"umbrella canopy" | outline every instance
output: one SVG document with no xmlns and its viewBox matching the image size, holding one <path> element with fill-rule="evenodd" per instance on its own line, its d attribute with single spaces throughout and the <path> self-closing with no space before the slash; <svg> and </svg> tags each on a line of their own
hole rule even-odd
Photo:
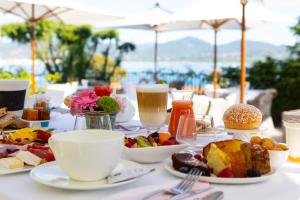
<svg viewBox="0 0 300 200">
<path fill-rule="evenodd" d="M 159 30 L 160 25 L 167 23 L 171 21 L 171 18 L 172 12 L 166 9 L 162 8 L 159 4 L 160 3 L 156 3 L 154 7 L 148 10 L 147 10 L 129 15 L 125 18 L 117 21 L 97 26 L 99 28 L 120 28 L 133 29 L 150 30 L 155 32 L 154 54 L 154 79 L 157 80 L 157 58 L 158 46 L 157 42 L 158 38 L 158 32 L 160 32 L 160 28 Z"/>
<path fill-rule="evenodd" d="M 217 79 L 217 34 L 220 29 L 236 29 L 240 30 L 242 23 L 242 17 L 241 6 L 239 0 L 208 0 L 198 0 L 189 5 L 181 10 L 175 13 L 172 18 L 173 22 L 159 26 L 158 31 L 178 30 L 189 29 L 213 29 L 215 34 L 214 41 L 214 68 L 213 77 L 214 93 L 214 97 L 216 97 Z M 245 18 L 247 21 L 247 27 L 250 28 L 261 25 L 265 23 L 276 22 L 293 22 L 294 19 L 268 9 L 257 3 L 252 2 L 247 4 L 247 10 Z M 243 98 L 243 91 L 241 94 L 241 98 Z M 241 54 L 245 53 L 243 50 Z M 241 57 L 245 57 L 244 55 Z"/>
<path fill-rule="evenodd" d="M 122 18 L 111 13 L 83 5 L 72 3 L 74 2 L 65 2 L 62 0 L 0 0 L 0 12 L 13 14 L 22 18 L 29 21 L 31 24 L 31 38 L 32 60 L 32 93 L 35 94 L 35 75 L 34 71 L 35 50 L 35 26 L 38 21 L 43 19 L 47 19 L 75 25 L 82 24 L 101 23 Z"/>
</svg>

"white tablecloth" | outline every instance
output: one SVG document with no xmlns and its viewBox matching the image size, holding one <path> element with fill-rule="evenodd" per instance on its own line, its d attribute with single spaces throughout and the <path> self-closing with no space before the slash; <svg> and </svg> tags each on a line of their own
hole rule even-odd
<svg viewBox="0 0 300 200">
<path fill-rule="evenodd" d="M 170 187 L 174 185 L 181 180 L 169 174 L 164 168 L 162 163 L 149 165 L 156 168 L 156 171 L 140 179 L 133 183 L 112 189 L 89 191 L 71 191 L 51 188 L 35 182 L 30 178 L 28 173 L 24 173 L 2 176 L 0 178 L 0 200 L 82 200 L 121 200 L 131 196 L 141 197 L 141 195 L 159 188 Z M 223 191 L 225 195 L 225 200 L 279 200 L 300 200 L 300 165 L 288 163 L 270 180 L 262 183 L 246 185 L 223 185 L 213 184 L 212 187 Z M 49 125 L 60 130 L 65 130 L 73 128 L 72 117 L 68 115 L 63 115 Z"/>
</svg>

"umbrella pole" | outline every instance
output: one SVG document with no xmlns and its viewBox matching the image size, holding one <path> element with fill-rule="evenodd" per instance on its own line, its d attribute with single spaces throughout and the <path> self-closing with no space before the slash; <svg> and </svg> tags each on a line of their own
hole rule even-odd
<svg viewBox="0 0 300 200">
<path fill-rule="evenodd" d="M 158 45 L 158 33 L 159 32 L 155 31 L 155 37 L 154 52 L 154 79 L 156 83 L 158 81 L 157 74 L 157 61 Z"/>
<path fill-rule="evenodd" d="M 214 49 L 213 58 L 214 62 L 213 79 L 213 98 L 216 98 L 217 96 L 217 90 L 218 80 L 217 63 L 217 34 L 218 30 L 216 29 L 214 29 Z"/>
<path fill-rule="evenodd" d="M 35 85 L 36 87 L 35 80 L 35 25 L 36 25 L 34 20 L 35 18 L 35 6 L 36 5 L 32 4 L 32 10 L 31 8 L 32 13 L 32 17 L 30 22 L 31 28 L 31 57 L 32 61 L 31 74 L 31 80 L 32 88 L 31 86 L 32 94 L 33 95 L 34 95 L 36 91 Z"/>
<path fill-rule="evenodd" d="M 240 103 L 244 103 L 245 101 L 245 89 L 246 71 L 246 65 L 245 67 L 246 59 L 246 49 L 245 32 L 246 27 L 245 24 L 245 8 L 247 1 L 245 1 L 241 0 L 242 8 L 242 19 L 241 30 L 242 34 L 241 39 L 241 64 L 240 81 Z"/>
<path fill-rule="evenodd" d="M 32 63 L 31 72 L 32 70 L 31 75 L 31 80 L 32 84 L 31 91 L 32 89 L 32 94 L 35 94 L 35 33 L 34 35 L 35 31 L 35 25 L 32 25 L 31 28 L 31 55 Z"/>
</svg>

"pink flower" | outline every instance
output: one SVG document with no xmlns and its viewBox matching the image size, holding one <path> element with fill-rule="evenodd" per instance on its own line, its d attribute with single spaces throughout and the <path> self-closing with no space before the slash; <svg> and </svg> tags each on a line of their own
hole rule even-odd
<svg viewBox="0 0 300 200">
<path fill-rule="evenodd" d="M 77 93 L 77 95 L 72 97 L 71 109 L 70 110 L 71 114 L 74 115 L 83 114 L 83 110 L 88 109 L 91 111 L 94 111 L 94 107 L 97 106 L 96 103 L 99 98 L 95 93 L 94 91 L 90 91 L 87 89 Z"/>
</svg>

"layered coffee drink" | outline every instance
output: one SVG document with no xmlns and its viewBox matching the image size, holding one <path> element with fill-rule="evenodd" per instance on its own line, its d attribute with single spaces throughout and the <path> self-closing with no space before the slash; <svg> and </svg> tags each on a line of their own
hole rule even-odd
<svg viewBox="0 0 300 200">
<path fill-rule="evenodd" d="M 167 111 L 168 89 L 168 85 L 164 84 L 153 84 L 151 85 L 143 85 L 137 86 L 137 97 L 139 113 L 140 120 L 143 125 L 144 126 L 149 130 L 147 131 L 154 130 L 158 130 L 165 123 Z"/>
</svg>

